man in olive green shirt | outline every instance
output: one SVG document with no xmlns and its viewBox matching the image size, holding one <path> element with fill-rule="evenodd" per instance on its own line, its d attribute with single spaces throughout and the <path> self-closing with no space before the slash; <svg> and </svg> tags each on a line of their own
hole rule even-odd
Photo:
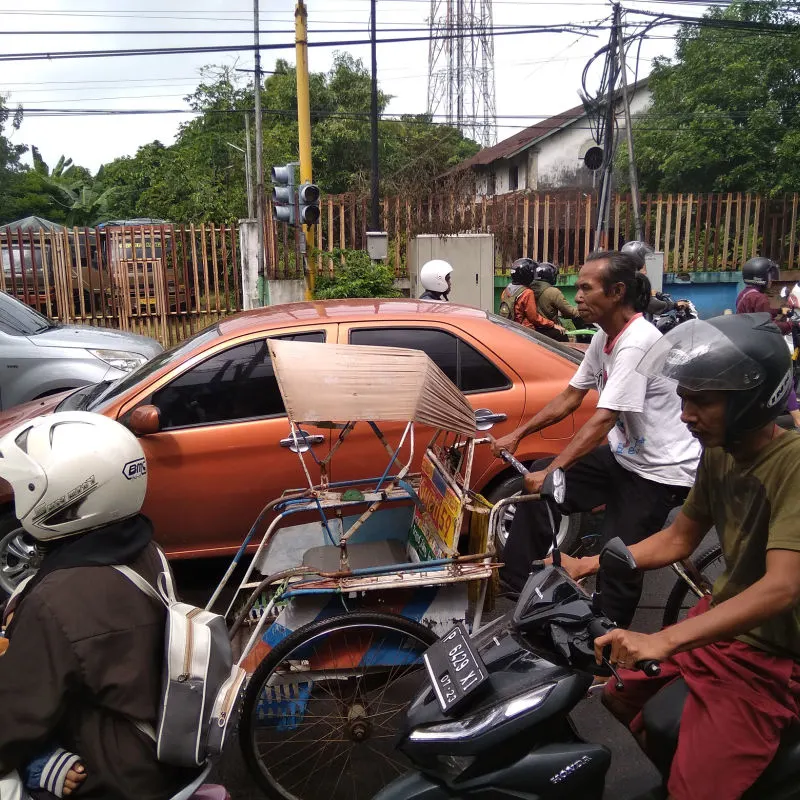
<svg viewBox="0 0 800 800">
<path fill-rule="evenodd" d="M 533 290 L 536 301 L 537 309 L 540 314 L 560 326 L 560 318 L 581 322 L 579 327 L 583 327 L 583 322 L 576 307 L 569 304 L 562 292 L 555 285 L 558 275 L 558 267 L 548 262 L 543 262 L 538 264 L 535 270 L 535 278 L 529 287 Z M 563 333 L 556 332 L 551 328 L 543 328 L 537 325 L 535 330 L 559 341 L 565 341 L 569 338 Z"/>
<path fill-rule="evenodd" d="M 714 586 L 712 596 L 701 601 L 683 621 L 652 635 L 617 629 L 595 640 L 598 664 L 605 647 L 610 649 L 609 661 L 621 668 L 625 689 L 620 693 L 610 680 L 604 691 L 604 705 L 647 746 L 641 709 L 649 698 L 678 677 L 689 687 L 668 782 L 669 797 L 678 800 L 737 800 L 757 779 L 775 755 L 783 731 L 800 720 L 800 436 L 775 426 L 775 420 L 784 410 L 792 380 L 792 365 L 782 336 L 767 314 L 741 314 L 683 323 L 654 344 L 637 369 L 649 377 L 677 380 L 683 421 L 705 448 L 695 484 L 678 516 L 669 527 L 629 548 L 640 569 L 655 569 L 690 556 L 712 525 L 717 528 L 727 568 Z M 575 579 L 597 572 L 596 558 L 564 559 L 564 566 Z M 648 679 L 634 669 L 638 662 L 654 659 L 661 662 L 661 677 Z"/>
</svg>

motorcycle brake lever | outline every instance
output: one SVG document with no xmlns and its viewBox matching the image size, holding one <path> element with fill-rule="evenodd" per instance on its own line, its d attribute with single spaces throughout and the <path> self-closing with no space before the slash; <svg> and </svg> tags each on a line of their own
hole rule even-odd
<svg viewBox="0 0 800 800">
<path fill-rule="evenodd" d="M 615 679 L 615 689 L 618 691 L 624 691 L 624 684 L 617 671 L 610 661 L 608 657 L 610 654 L 610 647 L 605 647 L 602 662 L 610 671 Z M 609 651 L 607 655 L 606 651 Z"/>
</svg>

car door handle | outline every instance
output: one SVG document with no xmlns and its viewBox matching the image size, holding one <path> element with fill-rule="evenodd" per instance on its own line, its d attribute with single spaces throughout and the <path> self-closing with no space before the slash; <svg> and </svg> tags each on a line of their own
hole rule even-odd
<svg viewBox="0 0 800 800">
<path fill-rule="evenodd" d="M 479 409 L 475 411 L 476 428 L 480 431 L 490 430 L 495 424 L 503 422 L 507 420 L 507 415 L 503 413 L 495 413 L 488 409 Z"/>
<path fill-rule="evenodd" d="M 325 443 L 326 436 L 320 434 L 312 435 L 305 431 L 297 431 L 296 443 L 294 437 L 290 436 L 281 440 L 279 446 L 290 449 L 294 452 L 298 452 L 298 444 L 300 452 L 305 452 L 311 447 Z"/>
</svg>

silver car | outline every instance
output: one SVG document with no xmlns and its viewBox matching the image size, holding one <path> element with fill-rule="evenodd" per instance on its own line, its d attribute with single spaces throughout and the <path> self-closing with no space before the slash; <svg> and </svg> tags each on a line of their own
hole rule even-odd
<svg viewBox="0 0 800 800">
<path fill-rule="evenodd" d="M 138 367 L 163 350 L 162 346 L 152 338 L 99 327 L 62 325 L 51 321 L 28 306 L 0 291 L 0 409 L 5 410 L 17 404 L 89 384 L 115 380 Z"/>
</svg>

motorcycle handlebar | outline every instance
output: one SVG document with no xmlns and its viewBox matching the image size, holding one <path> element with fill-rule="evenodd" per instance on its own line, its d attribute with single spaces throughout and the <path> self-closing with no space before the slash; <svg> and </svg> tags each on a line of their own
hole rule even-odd
<svg viewBox="0 0 800 800">
<path fill-rule="evenodd" d="M 588 629 L 593 640 L 607 633 L 615 627 L 607 621 L 599 618 L 594 618 L 589 624 Z M 661 672 L 660 663 L 655 660 L 648 659 L 636 662 L 635 669 L 643 672 L 648 677 L 658 677 Z M 607 659 L 610 654 L 610 647 L 604 648 L 604 655 Z"/>
</svg>

